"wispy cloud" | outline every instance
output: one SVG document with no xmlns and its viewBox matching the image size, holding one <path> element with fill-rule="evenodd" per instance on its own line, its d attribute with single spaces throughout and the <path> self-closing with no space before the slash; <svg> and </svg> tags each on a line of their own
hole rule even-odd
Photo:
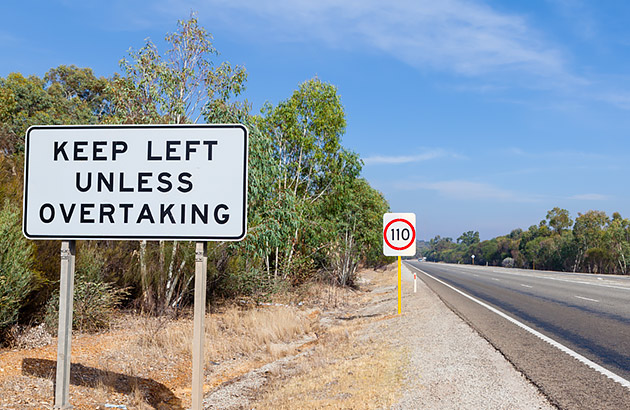
<svg viewBox="0 0 630 410">
<path fill-rule="evenodd" d="M 584 194 L 580 194 L 569 197 L 569 199 L 573 200 L 594 201 L 605 201 L 611 199 L 610 196 L 594 193 L 588 193 Z"/>
<path fill-rule="evenodd" d="M 364 163 L 367 165 L 382 164 L 399 164 L 419 162 L 445 157 L 461 158 L 461 156 L 446 151 L 441 149 L 433 149 L 435 150 L 430 150 L 414 155 L 385 156 L 379 155 L 371 156 L 364 158 Z"/>
<path fill-rule="evenodd" d="M 513 191 L 500 188 L 487 183 L 462 180 L 452 180 L 448 181 L 428 182 L 415 182 L 398 184 L 397 188 L 403 190 L 417 190 L 421 189 L 435 191 L 441 195 L 452 199 L 463 200 L 495 200 L 505 202 L 536 202 L 538 198 Z"/>
<path fill-rule="evenodd" d="M 599 25 L 594 17 L 592 3 L 588 4 L 582 0 L 547 0 L 553 4 L 571 27 L 575 35 L 587 40 L 594 40 L 599 30 Z"/>
<path fill-rule="evenodd" d="M 611 92 L 599 95 L 597 99 L 603 102 L 611 104 L 615 106 L 624 110 L 630 110 L 630 92 L 616 91 L 618 92 Z"/>
<path fill-rule="evenodd" d="M 23 42 L 22 41 L 21 39 L 13 34 L 5 32 L 6 31 L 0 31 L 0 42 L 4 43 L 5 47 L 7 45 L 14 46 L 18 45 Z"/>
<path fill-rule="evenodd" d="M 502 151 L 507 155 L 525 158 L 550 160 L 551 159 L 556 161 L 561 159 L 567 161 L 572 161 L 576 162 L 583 161 L 613 161 L 612 156 L 591 152 L 572 151 L 568 150 L 556 151 L 541 151 L 537 152 L 527 151 L 517 147 L 511 147 Z"/>
<path fill-rule="evenodd" d="M 567 72 L 562 51 L 544 39 L 543 35 L 533 28 L 525 17 L 498 11 L 478 1 L 450 0 L 395 0 L 384 2 L 380 0 L 291 0 L 262 1 L 250 0 L 162 0 L 159 9 L 172 12 L 193 8 L 225 23 L 230 20 L 240 35 L 247 33 L 260 39 L 273 36 L 277 39 L 298 41 L 316 39 L 338 48 L 379 50 L 420 69 L 434 68 L 468 76 L 473 76 L 507 71 L 566 80 L 572 76 Z"/>
<path fill-rule="evenodd" d="M 534 109 L 571 110 L 585 102 L 599 101 L 630 111 L 630 93 L 614 92 L 615 81 L 600 81 L 601 73 L 589 72 L 583 75 L 575 64 L 580 54 L 570 51 L 570 44 L 563 44 L 539 28 L 535 16 L 506 11 L 507 7 L 499 9 L 481 0 L 347 0 L 343 1 L 333 0 L 157 0 L 149 3 L 145 0 L 139 3 L 112 0 L 118 8 L 129 7 L 130 13 L 117 13 L 127 19 L 138 18 L 140 7 L 151 8 L 159 17 L 173 19 L 183 18 L 192 10 L 197 10 L 201 21 L 211 29 L 220 25 L 247 41 L 271 44 L 279 42 L 310 43 L 319 42 L 336 49 L 349 50 L 355 53 L 377 53 L 390 56 L 422 71 L 434 71 L 453 74 L 458 77 L 448 85 L 465 92 L 504 95 L 511 89 L 519 88 L 556 93 L 555 98 L 535 99 Z M 561 14 L 570 19 L 572 15 L 582 16 L 578 25 L 582 31 L 582 20 L 590 13 L 581 0 L 553 0 Z M 513 99 L 505 99 L 512 104 L 528 104 L 529 98 Z M 596 32 L 594 20 L 590 18 L 591 36 Z"/>
</svg>

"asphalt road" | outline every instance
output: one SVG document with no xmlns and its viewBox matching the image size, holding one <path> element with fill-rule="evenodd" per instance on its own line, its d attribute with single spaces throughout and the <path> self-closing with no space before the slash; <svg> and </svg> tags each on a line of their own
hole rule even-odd
<svg viewBox="0 0 630 410">
<path fill-rule="evenodd" d="M 442 300 L 499 350 L 559 407 L 569 409 L 630 409 L 630 278 L 605 275 L 588 275 L 475 266 L 438 264 L 413 261 L 408 264 L 429 275 L 419 273 L 419 277 L 440 296 Z M 453 288 L 496 309 L 497 313 L 464 296 Z M 510 318 L 501 317 L 500 312 Z M 533 333 L 524 328 L 534 329 Z"/>
</svg>

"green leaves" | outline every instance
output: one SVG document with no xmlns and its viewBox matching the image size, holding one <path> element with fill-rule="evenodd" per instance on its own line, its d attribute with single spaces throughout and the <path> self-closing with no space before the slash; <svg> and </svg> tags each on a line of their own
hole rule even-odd
<svg viewBox="0 0 630 410">
<path fill-rule="evenodd" d="M 194 12 L 188 20 L 179 20 L 177 32 L 166 35 L 165 40 L 170 46 L 164 55 L 160 54 L 156 45 L 148 38 L 142 48 L 136 51 L 130 50 L 129 60 L 124 58 L 120 63 L 123 74 L 115 77 L 110 88 L 115 109 L 113 121 L 125 123 L 196 123 L 203 116 L 207 123 L 230 122 L 237 122 L 245 116 L 248 110 L 247 104 L 237 103 L 232 100 L 244 90 L 247 74 L 244 68 L 230 65 L 227 61 L 215 66 L 214 60 L 219 54 L 212 44 L 212 37 L 204 28 L 199 26 Z"/>
<path fill-rule="evenodd" d="M 33 256 L 33 245 L 23 237 L 21 229 L 19 208 L 6 202 L 0 212 L 0 332 L 17 321 L 19 311 L 25 302 L 28 294 L 35 290 L 38 284 L 38 275 L 33 268 L 34 263 Z"/>
<path fill-rule="evenodd" d="M 109 96 L 106 90 L 108 81 L 94 76 L 91 69 L 82 69 L 75 66 L 63 66 L 49 70 L 43 79 L 33 76 L 26 78 L 18 73 L 11 73 L 5 78 L 0 78 L 0 148 L 5 155 L 22 152 L 24 148 L 24 136 L 27 129 L 32 125 L 65 124 L 96 124 L 111 114 Z"/>
<path fill-rule="evenodd" d="M 382 216 L 388 209 L 388 205 L 380 193 L 373 190 L 366 181 L 358 178 L 362 164 L 358 156 L 341 146 L 341 137 L 345 131 L 346 122 L 343 107 L 335 87 L 315 78 L 301 84 L 288 99 L 280 102 L 276 107 L 266 103 L 261 116 L 255 119 L 257 128 L 268 140 L 267 160 L 276 177 L 268 186 L 269 200 L 261 214 L 270 216 L 260 220 L 265 223 L 270 234 L 264 241 L 267 272 L 284 277 L 295 274 L 297 259 L 303 267 L 305 261 L 311 260 L 313 267 L 330 273 L 337 284 L 351 286 L 357 264 L 362 260 L 367 263 L 376 264 L 382 261 L 380 235 Z"/>
</svg>

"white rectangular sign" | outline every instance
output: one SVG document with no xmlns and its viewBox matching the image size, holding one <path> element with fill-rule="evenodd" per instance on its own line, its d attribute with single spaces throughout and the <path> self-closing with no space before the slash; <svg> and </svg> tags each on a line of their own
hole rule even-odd
<svg viewBox="0 0 630 410">
<path fill-rule="evenodd" d="M 248 138 L 246 126 L 238 124 L 225 125 L 136 125 L 102 126 L 34 126 L 27 131 L 26 140 L 23 235 L 31 239 L 124 239 L 217 240 L 232 241 L 244 239 L 247 228 L 247 168 Z"/>
<path fill-rule="evenodd" d="M 416 252 L 416 217 L 414 213 L 387 213 L 383 215 L 383 252 L 385 256 L 414 256 Z"/>
</svg>

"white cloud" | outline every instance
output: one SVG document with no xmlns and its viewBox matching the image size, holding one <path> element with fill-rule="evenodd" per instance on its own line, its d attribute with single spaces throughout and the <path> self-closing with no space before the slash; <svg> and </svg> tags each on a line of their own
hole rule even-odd
<svg viewBox="0 0 630 410">
<path fill-rule="evenodd" d="M 490 184 L 485 183 L 461 180 L 453 180 L 449 181 L 429 182 L 415 182 L 400 184 L 396 185 L 399 189 L 408 190 L 416 190 L 421 189 L 435 191 L 441 195 L 449 198 L 461 200 L 496 200 L 504 202 L 534 202 L 538 199 L 521 193 L 496 187 Z"/>
<path fill-rule="evenodd" d="M 594 152 L 586 152 L 565 150 L 561 151 L 541 151 L 537 152 L 527 151 L 517 147 L 512 147 L 501 151 L 507 155 L 526 158 L 536 159 L 553 160 L 555 161 L 562 160 L 570 162 L 593 161 L 614 161 L 615 159 L 609 155 L 605 155 Z"/>
<path fill-rule="evenodd" d="M 617 107 L 624 110 L 630 110 L 630 92 L 610 92 L 609 93 L 601 94 L 596 98 L 606 103 L 608 103 Z"/>
<path fill-rule="evenodd" d="M 605 201 L 610 199 L 610 197 L 606 195 L 594 193 L 587 193 L 585 194 L 580 194 L 569 197 L 569 199 L 575 200 L 594 201 Z"/>
<path fill-rule="evenodd" d="M 381 164 L 398 164 L 420 162 L 434 159 L 447 156 L 454 157 L 459 157 L 458 155 L 449 153 L 440 149 L 430 150 L 419 154 L 413 155 L 387 156 L 377 155 L 364 158 L 364 162 L 366 165 Z"/>
<path fill-rule="evenodd" d="M 572 77 L 567 72 L 562 52 L 556 47 L 549 45 L 524 17 L 497 11 L 480 2 L 457 0 L 344 0 L 283 0 L 269 1 L 247 0 L 191 0 L 185 1 L 163 0 L 157 7 L 165 13 L 180 13 L 192 9 L 199 10 L 200 17 L 207 16 L 224 24 L 231 22 L 237 35 L 248 35 L 264 41 L 270 37 L 286 41 L 320 40 L 336 48 L 379 50 L 420 69 L 432 68 L 472 76 L 508 71 L 566 80 Z"/>
</svg>

